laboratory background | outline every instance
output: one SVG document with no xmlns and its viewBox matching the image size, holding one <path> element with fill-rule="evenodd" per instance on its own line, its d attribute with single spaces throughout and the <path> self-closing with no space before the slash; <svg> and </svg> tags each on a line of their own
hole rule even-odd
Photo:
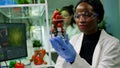
<svg viewBox="0 0 120 68">
<path fill-rule="evenodd" d="M 75 6 L 78 2 L 80 0 L 0 0 L 0 68 L 54 68 L 56 61 L 58 55 L 52 47 L 49 40 L 53 35 L 52 34 L 52 16 L 54 12 L 57 9 L 61 9 L 63 6 L 74 5 L 75 8 Z M 120 39 L 120 0 L 101 0 L 104 6 L 105 11 L 105 15 L 103 20 L 99 25 L 99 27 L 105 29 L 108 33 L 117 38 Z"/>
</svg>

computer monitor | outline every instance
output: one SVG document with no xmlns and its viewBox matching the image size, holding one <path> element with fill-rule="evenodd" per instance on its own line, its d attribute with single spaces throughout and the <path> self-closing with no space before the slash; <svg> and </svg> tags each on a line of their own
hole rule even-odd
<svg viewBox="0 0 120 68">
<path fill-rule="evenodd" d="M 25 57 L 27 57 L 27 50 L 26 35 L 26 25 L 23 23 L 0 23 L 0 62 L 3 61 L 14 59 Z"/>
</svg>

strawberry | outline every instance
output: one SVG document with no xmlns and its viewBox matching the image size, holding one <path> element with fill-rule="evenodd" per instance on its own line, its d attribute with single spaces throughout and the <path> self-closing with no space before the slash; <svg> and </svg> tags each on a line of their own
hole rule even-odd
<svg viewBox="0 0 120 68">
<path fill-rule="evenodd" d="M 56 25 L 57 23 L 57 21 L 54 17 L 52 20 L 52 24 Z"/>
<path fill-rule="evenodd" d="M 56 17 L 54 18 L 58 19 L 62 19 L 64 18 L 60 15 L 56 15 Z"/>
<path fill-rule="evenodd" d="M 35 65 L 39 65 L 43 63 L 44 61 L 44 60 L 37 56 L 34 58 L 34 63 Z"/>
<path fill-rule="evenodd" d="M 52 19 L 53 18 L 57 17 L 56 16 L 56 15 L 60 15 L 60 12 L 57 10 L 56 9 L 53 13 Z"/>
<path fill-rule="evenodd" d="M 62 28 L 63 27 L 62 23 L 59 23 L 58 22 L 57 27 L 61 27 Z"/>
</svg>

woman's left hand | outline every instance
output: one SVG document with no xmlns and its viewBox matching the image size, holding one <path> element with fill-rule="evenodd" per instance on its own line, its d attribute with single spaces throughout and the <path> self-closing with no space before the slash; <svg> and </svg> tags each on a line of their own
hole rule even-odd
<svg viewBox="0 0 120 68">
<path fill-rule="evenodd" d="M 76 56 L 76 52 L 71 44 L 69 42 L 68 37 L 67 35 L 65 39 L 61 38 L 63 37 L 57 36 L 52 38 L 51 37 L 50 41 L 52 45 L 52 46 L 60 56 L 64 58 L 67 62 L 74 62 Z"/>
</svg>

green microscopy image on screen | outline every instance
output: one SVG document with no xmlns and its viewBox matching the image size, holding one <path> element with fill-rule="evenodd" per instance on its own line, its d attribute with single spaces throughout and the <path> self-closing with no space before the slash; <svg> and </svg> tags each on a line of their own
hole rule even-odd
<svg viewBox="0 0 120 68">
<path fill-rule="evenodd" d="M 8 40 L 9 40 L 9 44 L 11 44 L 12 46 L 19 46 L 23 44 L 23 36 L 24 34 L 23 34 L 23 30 L 20 27 L 13 27 L 13 28 L 10 28 L 8 29 Z M 14 45 L 13 44 L 14 44 Z"/>
<path fill-rule="evenodd" d="M 26 39 L 27 41 L 26 36 L 26 27 L 25 23 L 0 23 L 0 62 L 3 61 L 14 59 L 25 57 L 27 57 L 27 42 Z"/>
</svg>

